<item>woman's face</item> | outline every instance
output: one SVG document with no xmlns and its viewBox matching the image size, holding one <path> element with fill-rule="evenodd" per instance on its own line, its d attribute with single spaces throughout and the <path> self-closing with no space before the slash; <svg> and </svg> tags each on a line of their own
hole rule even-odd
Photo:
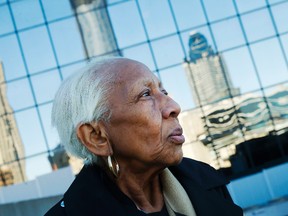
<svg viewBox="0 0 288 216">
<path fill-rule="evenodd" d="M 124 163 L 130 168 L 145 169 L 152 166 L 162 168 L 171 165 L 177 165 L 181 160 L 183 155 L 182 150 L 182 145 L 185 140 L 182 134 L 182 129 L 178 121 L 177 117 L 180 111 L 179 105 L 168 96 L 166 91 L 162 86 L 156 76 L 144 65 L 138 62 L 126 60 L 116 67 L 116 79 L 113 83 L 113 89 L 110 94 L 109 103 L 112 113 L 110 121 L 106 128 L 108 137 L 113 150 L 113 154 L 122 168 Z"/>
</svg>

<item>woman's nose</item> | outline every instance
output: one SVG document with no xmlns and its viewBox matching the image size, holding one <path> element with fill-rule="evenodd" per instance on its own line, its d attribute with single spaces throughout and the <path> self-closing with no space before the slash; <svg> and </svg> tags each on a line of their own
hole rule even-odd
<svg viewBox="0 0 288 216">
<path fill-rule="evenodd" d="M 166 102 L 163 107 L 162 112 L 163 117 L 166 118 L 172 117 L 175 118 L 178 116 L 181 111 L 181 109 L 178 103 L 173 100 L 173 99 L 168 96 L 166 96 Z"/>
</svg>

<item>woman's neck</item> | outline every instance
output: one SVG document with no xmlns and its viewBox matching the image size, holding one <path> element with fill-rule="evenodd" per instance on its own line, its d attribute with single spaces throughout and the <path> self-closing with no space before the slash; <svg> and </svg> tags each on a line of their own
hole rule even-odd
<svg viewBox="0 0 288 216">
<path fill-rule="evenodd" d="M 158 174 L 151 175 L 147 175 L 147 173 L 143 174 L 138 174 L 126 173 L 125 175 L 121 175 L 117 178 L 116 183 L 122 192 L 125 194 L 134 202 L 138 209 L 148 213 L 161 211 L 163 207 L 164 203 L 160 179 Z"/>
</svg>

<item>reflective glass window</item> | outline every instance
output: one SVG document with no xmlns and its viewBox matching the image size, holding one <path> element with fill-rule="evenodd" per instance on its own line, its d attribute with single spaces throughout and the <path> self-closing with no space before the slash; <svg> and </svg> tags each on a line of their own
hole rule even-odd
<svg viewBox="0 0 288 216">
<path fill-rule="evenodd" d="M 8 6 L 4 5 L 0 6 L 0 35 L 3 34 L 11 32 L 15 31 L 14 30 L 14 29 L 12 21 L 9 10 Z"/>
<path fill-rule="evenodd" d="M 156 1 L 152 0 L 140 0 L 139 3 L 141 7 L 142 14 L 148 33 L 149 37 L 152 38 L 158 37 L 172 33 L 176 31 L 175 24 L 174 24 L 172 16 L 167 0 L 160 0 Z M 158 12 L 161 7 L 161 13 Z"/>
<path fill-rule="evenodd" d="M 246 34 L 248 38 L 249 42 L 251 42 L 268 37 L 276 34 L 273 27 L 272 22 L 267 9 L 262 9 L 264 10 L 255 11 L 257 12 L 247 14 L 242 16 L 242 20 Z M 257 29 L 257 31 L 254 30 Z"/>
<path fill-rule="evenodd" d="M 19 45 L 19 44 L 15 35 L 10 35 L 12 36 L 1 37 L 0 40 L 0 58 L 2 62 L 4 70 L 4 73 L 6 80 L 14 79 L 26 75 L 26 71 L 23 60 Z M 17 64 L 14 63 L 17 62 Z"/>
<path fill-rule="evenodd" d="M 33 30 L 21 32 L 19 35 L 21 40 L 21 45 L 22 45 L 29 72 L 29 73 L 33 73 L 38 72 L 56 67 L 56 63 L 55 58 L 48 35 L 46 28 L 44 26 L 42 27 L 33 29 Z"/>
<path fill-rule="evenodd" d="M 135 44 L 140 42 L 144 42 L 147 41 L 141 20 L 135 1 L 129 1 L 124 3 L 115 5 L 108 7 L 109 13 L 118 44 L 120 48 Z M 123 28 L 123 26 L 127 26 L 127 28 Z M 125 13 L 122 12 L 125 11 Z M 133 19 L 130 18 L 133 17 Z"/>
<path fill-rule="evenodd" d="M 260 77 L 261 80 L 264 86 L 267 86 L 275 84 L 279 82 L 287 81 L 288 79 L 288 75 L 287 66 L 285 63 L 285 61 L 278 42 L 277 39 L 271 39 L 266 41 L 252 45 L 251 47 L 256 64 Z M 273 56 L 273 60 L 272 61 L 271 56 Z"/>
<path fill-rule="evenodd" d="M 43 24 L 44 22 L 43 16 L 39 2 L 40 1 L 30 0 L 27 0 L 23 1 L 16 1 L 15 3 L 11 4 L 14 18 L 16 23 L 17 29 L 21 29 L 34 26 L 34 25 Z"/>
</svg>

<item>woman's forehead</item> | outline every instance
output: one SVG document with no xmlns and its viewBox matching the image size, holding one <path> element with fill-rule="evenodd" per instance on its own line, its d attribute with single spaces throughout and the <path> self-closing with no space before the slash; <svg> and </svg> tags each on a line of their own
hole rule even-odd
<svg viewBox="0 0 288 216">
<path fill-rule="evenodd" d="M 158 78 L 157 78 L 153 72 L 151 72 L 149 68 L 143 64 L 135 61 L 127 61 L 125 62 L 121 62 L 116 73 L 115 74 L 115 83 L 122 84 L 129 84 L 136 82 L 140 82 L 146 85 L 153 83 L 158 84 L 156 85 L 161 85 Z"/>
<path fill-rule="evenodd" d="M 122 85 L 126 85 L 127 87 L 134 88 L 138 86 L 145 86 L 149 87 L 153 86 L 162 87 L 162 85 L 158 78 L 150 71 L 139 71 L 137 72 L 129 73 L 125 73 L 125 75 L 121 77 L 118 81 L 118 84 Z"/>
</svg>

